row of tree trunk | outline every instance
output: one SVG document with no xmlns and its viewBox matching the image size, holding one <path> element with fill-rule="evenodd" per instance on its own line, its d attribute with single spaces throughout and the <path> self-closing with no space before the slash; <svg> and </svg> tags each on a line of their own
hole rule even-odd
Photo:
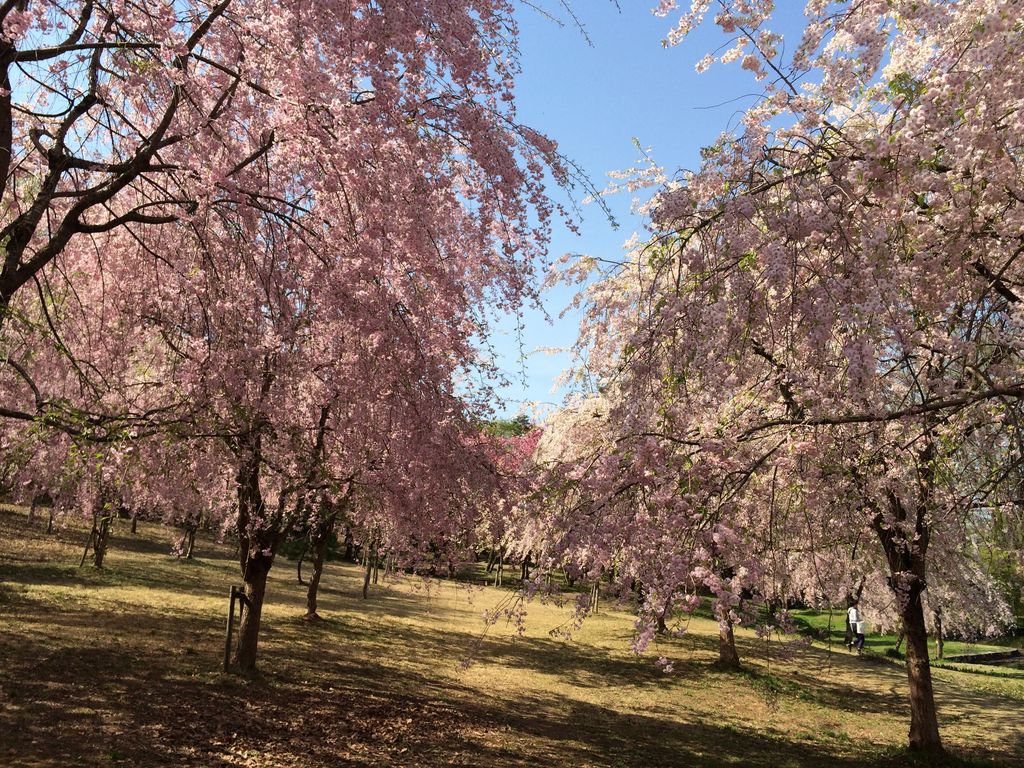
<svg viewBox="0 0 1024 768">
<path fill-rule="evenodd" d="M 929 752 L 942 751 L 928 653 L 922 596 L 925 588 L 924 555 L 927 547 L 928 531 L 923 525 L 916 528 L 913 546 L 891 527 L 883 524 L 879 514 L 876 530 L 889 562 L 890 572 L 900 583 L 895 586 L 906 644 L 906 660 L 911 706 L 910 745 L 912 749 Z M 255 670 L 257 645 L 267 578 L 279 545 L 292 529 L 290 525 L 262 529 L 250 537 L 240 537 L 239 555 L 245 595 L 234 662 L 243 671 Z M 307 587 L 307 619 L 318 620 L 317 599 L 327 545 L 343 505 L 332 508 L 325 504 L 309 530 L 309 548 L 313 572 Z M 81 566 L 92 551 L 94 566 L 102 569 L 114 516 L 118 510 L 110 494 L 101 493 L 93 512 L 93 524 L 83 552 Z M 240 465 L 238 474 L 240 531 L 255 511 L 265 512 L 259 486 L 259 460 Z M 719 664 L 728 668 L 740 668 L 732 620 L 725 616 L 719 618 Z M 374 536 L 363 550 L 363 598 L 367 597 L 371 582 L 377 583 L 380 568 L 379 537 Z M 501 586 L 504 572 L 504 547 L 491 552 L 496 586 Z M 196 529 L 195 525 L 187 527 L 183 557 L 192 558 Z M 899 520 L 914 519 L 894 495 L 890 500 Z M 941 658 L 943 641 L 941 609 L 935 612 L 937 634 L 937 650 Z M 597 612 L 599 604 L 599 580 L 595 580 L 591 594 L 591 610 Z M 521 579 L 528 578 L 530 564 L 528 556 L 521 564 Z M 283 493 L 279 504 L 283 507 L 286 498 Z M 257 434 L 254 455 L 259 451 Z M 28 513 L 34 516 L 36 503 Z M 283 519 L 282 509 L 277 519 Z"/>
</svg>

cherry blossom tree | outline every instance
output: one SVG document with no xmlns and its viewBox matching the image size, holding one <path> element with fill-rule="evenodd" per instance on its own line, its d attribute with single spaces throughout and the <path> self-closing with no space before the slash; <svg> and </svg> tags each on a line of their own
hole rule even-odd
<svg viewBox="0 0 1024 768">
<path fill-rule="evenodd" d="M 723 580 L 718 565 L 767 597 L 776 589 L 828 596 L 859 591 L 864 576 L 880 569 L 887 598 L 906 633 L 912 748 L 937 753 L 941 748 L 926 645 L 925 607 L 988 606 L 990 624 L 1001 618 L 1000 598 L 981 571 L 970 533 L 994 513 L 1020 515 L 1013 479 L 1021 461 L 1018 424 L 1023 383 L 1019 297 L 1024 236 L 1022 197 L 1022 29 L 1013 3 L 1000 0 L 808 3 L 804 37 L 789 56 L 771 28 L 773 2 L 698 2 L 678 22 L 668 41 L 679 42 L 708 15 L 733 42 L 723 55 L 705 57 L 698 68 L 739 60 L 764 87 L 764 96 L 742 116 L 736 129 L 703 151 L 701 167 L 669 177 L 654 167 L 640 180 L 663 185 L 651 207 L 655 236 L 592 288 L 582 341 L 609 405 L 610 432 L 589 471 L 585 526 L 571 528 L 575 546 L 597 562 L 636 539 L 652 551 L 645 572 L 669 585 L 701 577 L 727 602 L 732 579 Z M 680 536 L 703 561 L 683 563 L 678 576 L 665 580 L 656 541 Z M 637 488 L 662 491 L 652 504 L 613 514 L 609 511 Z M 850 574 L 829 585 L 828 571 Z"/>
<path fill-rule="evenodd" d="M 490 393 L 456 391 L 455 380 L 483 367 L 473 343 L 486 332 L 490 311 L 509 311 L 530 298 L 533 261 L 542 254 L 553 208 L 544 191 L 545 174 L 569 181 L 553 142 L 517 122 L 512 86 L 517 64 L 512 6 L 502 0 L 395 5 L 256 1 L 133 3 L 56 0 L 2 6 L 8 81 L 9 166 L 3 195 L 9 239 L 0 284 L 4 337 L 4 416 L 100 441 L 169 440 L 165 462 L 196 440 L 219 444 L 201 452 L 226 465 L 236 493 L 229 524 L 238 539 L 246 601 L 236 658 L 240 668 L 253 669 L 267 574 L 281 541 L 314 503 L 341 497 L 355 480 L 371 488 L 390 547 L 411 552 L 433 541 L 456 542 L 471 527 L 466 490 L 485 481 L 483 451 L 469 438 Z M 51 351 L 56 379 L 44 374 L 43 347 Z M 10 342 L 47 336 L 47 344 Z"/>
<path fill-rule="evenodd" d="M 541 538 L 531 531 L 531 497 L 538 492 L 538 469 L 534 456 L 544 430 L 530 426 L 527 417 L 518 417 L 514 420 L 493 422 L 485 426 L 482 445 L 486 453 L 488 470 L 494 474 L 493 481 L 484 486 L 485 493 L 471 502 L 477 511 L 476 537 L 489 548 L 488 574 L 496 567 L 494 583 L 498 586 L 502 585 L 505 562 L 509 559 L 519 560 L 523 582 L 528 578 L 530 566 L 534 565 Z"/>
<path fill-rule="evenodd" d="M 506 309 L 521 291 L 535 250 L 533 234 L 545 232 L 551 209 L 540 183 L 546 167 L 561 181 L 568 178 L 551 142 L 517 122 L 511 86 L 516 67 L 514 22 L 509 4 L 487 0 L 451 7 L 427 3 L 383 9 L 374 3 L 343 4 L 239 0 L 133 3 L 86 0 L 41 0 L 0 5 L 2 83 L 0 135 L 4 254 L 0 283 L 0 324 L 24 310 L 10 307 L 13 296 L 41 281 L 42 271 L 77 241 L 108 249 L 108 262 L 145 250 L 150 258 L 174 260 L 155 235 L 161 224 L 204 219 L 209 209 L 223 208 L 235 215 L 242 207 L 286 220 L 297 230 L 331 226 L 337 235 L 371 244 L 402 227 L 419 227 L 420 247 L 487 253 L 496 243 L 502 252 L 473 266 L 483 285 L 502 272 L 509 292 L 498 299 Z M 422 216 L 393 217 L 393 205 L 417 200 L 437 207 L 438 220 L 455 205 L 474 209 L 481 226 L 450 242 L 430 231 Z M 368 180 L 387 173 L 392 181 L 373 198 L 358 193 Z M 114 232 L 140 247 L 110 249 L 105 236 Z M 22 417 L 25 412 L 5 405 L 3 415 Z M 531 228 L 523 226 L 529 209 L 538 213 Z M 435 193 L 446 188 L 454 193 L 442 200 Z"/>
<path fill-rule="evenodd" d="M 612 387 L 599 395 L 586 398 L 555 414 L 547 424 L 537 453 L 538 461 L 547 468 L 547 498 L 535 510 L 534 528 L 543 532 L 547 568 L 562 567 L 570 577 L 596 582 L 608 574 L 620 597 L 636 603 L 638 616 L 633 647 L 639 654 L 661 633 L 681 635 L 685 630 L 686 618 L 702 605 L 706 592 L 713 594 L 713 611 L 720 624 L 719 664 L 734 669 L 740 665 L 733 629 L 737 623 L 753 623 L 763 595 L 777 595 L 778 590 L 762 589 L 756 599 L 743 595 L 760 586 L 765 573 L 756 545 L 764 522 L 760 506 L 742 504 L 736 494 L 718 490 L 697 446 L 689 441 L 672 441 L 652 431 L 650 424 L 655 417 L 637 400 L 626 399 Z M 579 619 L 592 608 L 593 597 L 579 603 Z"/>
<path fill-rule="evenodd" d="M 2 237 L 5 244 L 0 283 L 0 324 L 7 321 L 12 298 L 63 251 L 74 236 L 104 233 L 123 226 L 169 221 L 194 203 L 178 190 L 173 177 L 186 171 L 171 155 L 186 137 L 204 129 L 208 135 L 218 119 L 229 113 L 228 105 L 246 77 L 236 66 L 239 45 L 227 46 L 231 1 L 140 4 L 86 0 L 11 1 L 0 6 L 0 195 L 3 202 Z M 200 92 L 223 96 L 216 111 L 202 112 Z M 116 212 L 126 195 L 132 201 Z"/>
</svg>

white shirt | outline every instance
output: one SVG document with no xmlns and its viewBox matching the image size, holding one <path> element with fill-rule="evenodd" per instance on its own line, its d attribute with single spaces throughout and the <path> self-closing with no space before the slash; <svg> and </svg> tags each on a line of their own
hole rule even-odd
<svg viewBox="0 0 1024 768">
<path fill-rule="evenodd" d="M 851 606 L 848 610 L 848 620 L 852 628 L 856 631 L 856 624 L 860 622 L 860 617 L 857 609 L 855 606 Z"/>
</svg>

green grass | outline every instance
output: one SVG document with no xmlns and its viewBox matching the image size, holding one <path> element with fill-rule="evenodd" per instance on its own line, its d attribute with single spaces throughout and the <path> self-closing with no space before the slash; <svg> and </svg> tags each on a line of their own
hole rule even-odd
<svg viewBox="0 0 1024 768">
<path fill-rule="evenodd" d="M 271 573 L 260 650 L 260 674 L 252 678 L 220 673 L 228 587 L 239 580 L 232 549 L 203 536 L 197 543 L 197 563 L 186 564 L 166 554 L 177 532 L 147 523 L 131 538 L 127 524 L 116 528 L 104 571 L 76 568 L 86 531 L 74 525 L 46 537 L 44 521 L 29 528 L 21 511 L 0 514 L 0 765 L 54 768 L 68 766 L 250 766 L 254 768 L 319 768 L 329 766 L 739 766 L 923 766 L 903 749 L 908 720 L 905 674 L 899 666 L 803 643 L 766 644 L 744 630 L 737 633 L 743 672 L 716 669 L 716 624 L 696 616 L 683 639 L 660 640 L 644 658 L 629 652 L 632 618 L 609 603 L 568 641 L 550 633 L 568 620 L 567 609 L 552 604 L 528 603 L 525 633 L 501 623 L 485 632 L 481 613 L 507 599 L 511 590 L 411 578 L 377 587 L 361 601 L 361 574 L 355 565 L 330 562 L 324 575 L 319 624 L 303 622 L 304 590 L 296 584 L 293 564 L 283 561 Z M 1024 689 L 1017 680 L 938 668 L 935 679 L 949 766 L 1024 765 L 1024 737 L 1019 721 Z M 651 661 L 662 654 L 673 660 L 675 672 L 666 676 Z"/>
<path fill-rule="evenodd" d="M 825 642 L 830 639 L 833 644 L 843 647 L 845 632 L 845 611 L 792 610 L 790 614 L 798 624 L 816 639 Z M 944 640 L 944 657 L 1002 651 L 1019 647 L 1022 641 L 1019 637 L 1008 636 L 999 638 L 987 638 L 982 641 L 972 642 L 950 639 Z M 865 648 L 875 653 L 882 654 L 895 649 L 897 638 L 896 634 L 868 633 L 865 637 Z M 931 659 L 936 659 L 936 646 L 934 642 L 929 642 L 929 652 Z"/>
</svg>

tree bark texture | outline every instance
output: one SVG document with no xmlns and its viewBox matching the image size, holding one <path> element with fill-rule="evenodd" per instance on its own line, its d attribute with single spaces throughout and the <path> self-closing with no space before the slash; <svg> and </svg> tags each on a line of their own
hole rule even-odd
<svg viewBox="0 0 1024 768">
<path fill-rule="evenodd" d="M 719 635 L 719 656 L 718 665 L 725 668 L 732 669 L 740 669 L 741 665 L 739 656 L 736 648 L 733 624 L 729 617 L 720 620 L 719 626 L 720 630 Z"/>
<path fill-rule="evenodd" d="M 873 525 L 886 555 L 890 573 L 889 582 L 899 607 L 906 639 L 906 660 L 911 708 L 909 747 L 915 751 L 937 754 L 943 751 L 938 725 L 938 720 L 928 654 L 927 637 L 922 596 L 926 588 L 926 554 L 930 538 L 927 510 L 931 484 L 930 463 L 933 448 L 930 443 L 921 453 L 919 498 L 912 508 L 893 492 L 889 492 L 888 503 L 892 520 L 886 520 L 880 513 L 874 518 Z"/>
<path fill-rule="evenodd" d="M 265 596 L 267 578 L 273 559 L 258 555 L 249 561 L 249 565 L 243 577 L 243 592 L 244 598 L 233 662 L 243 672 L 253 672 L 256 668 L 259 633 L 263 604 Z"/>
<path fill-rule="evenodd" d="M 256 667 L 259 633 L 267 577 L 274 560 L 280 531 L 272 528 L 255 528 L 249 524 L 253 519 L 266 514 L 261 489 L 261 436 L 257 430 L 246 435 L 238 455 L 239 462 L 236 476 L 238 508 L 239 512 L 236 527 L 239 539 L 239 562 L 242 574 L 244 598 L 237 641 L 232 662 L 243 672 L 252 673 Z"/>
<path fill-rule="evenodd" d="M 102 569 L 109 538 L 111 520 L 109 515 L 100 513 L 93 545 L 94 556 L 93 563 L 96 568 Z"/>
<path fill-rule="evenodd" d="M 333 518 L 316 528 L 311 534 L 310 550 L 312 556 L 313 572 L 308 582 L 307 595 L 307 609 L 306 618 L 311 620 L 319 618 L 317 611 L 317 601 L 319 584 L 322 576 L 326 546 L 333 528 Z"/>
<path fill-rule="evenodd" d="M 911 705 L 911 722 L 909 734 L 909 745 L 912 750 L 936 753 L 942 751 L 928 652 L 926 627 L 920 593 L 918 593 L 902 611 L 903 620 L 906 633 L 906 659 Z"/>
</svg>

